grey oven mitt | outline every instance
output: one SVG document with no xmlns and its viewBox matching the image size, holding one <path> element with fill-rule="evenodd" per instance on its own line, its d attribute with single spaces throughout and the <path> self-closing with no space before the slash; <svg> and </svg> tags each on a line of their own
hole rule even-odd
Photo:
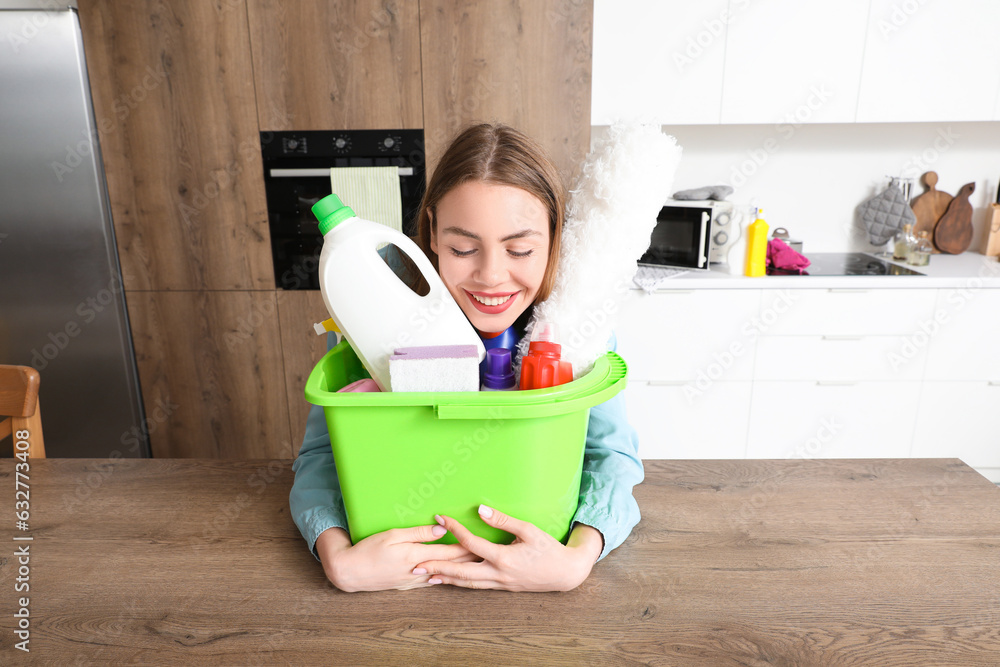
<svg viewBox="0 0 1000 667">
<path fill-rule="evenodd" d="M 889 186 L 882 192 L 872 197 L 860 204 L 857 210 L 860 219 L 869 235 L 870 242 L 876 246 L 882 246 L 891 240 L 904 224 L 912 224 L 916 223 L 916 218 L 905 197 L 900 187 L 898 179 L 891 179 Z"/>
</svg>

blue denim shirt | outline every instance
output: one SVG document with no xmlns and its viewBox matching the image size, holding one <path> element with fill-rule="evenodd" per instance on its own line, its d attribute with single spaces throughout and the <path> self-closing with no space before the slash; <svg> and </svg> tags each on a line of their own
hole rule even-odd
<svg viewBox="0 0 1000 667">
<path fill-rule="evenodd" d="M 640 519 L 639 507 L 632 495 L 632 488 L 644 479 L 644 471 L 638 452 L 637 432 L 627 423 L 623 393 L 590 409 L 578 508 L 572 521 L 593 527 L 603 535 L 604 545 L 599 560 L 623 542 Z M 310 411 L 302 446 L 293 466 L 295 476 L 290 495 L 291 515 L 315 556 L 315 541 L 324 530 L 337 527 L 349 530 L 323 407 L 313 405 Z M 336 339 L 330 333 L 327 346 L 331 346 Z M 611 350 L 617 348 L 612 337 Z"/>
</svg>

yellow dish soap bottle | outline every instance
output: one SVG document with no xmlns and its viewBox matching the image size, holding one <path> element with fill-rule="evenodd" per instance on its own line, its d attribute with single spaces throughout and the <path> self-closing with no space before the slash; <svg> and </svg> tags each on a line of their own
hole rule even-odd
<svg viewBox="0 0 1000 667">
<path fill-rule="evenodd" d="M 745 275 L 749 277 L 765 276 L 766 269 L 768 225 L 762 217 L 762 210 L 758 208 L 755 221 L 747 227 L 747 255 L 745 269 Z"/>
</svg>

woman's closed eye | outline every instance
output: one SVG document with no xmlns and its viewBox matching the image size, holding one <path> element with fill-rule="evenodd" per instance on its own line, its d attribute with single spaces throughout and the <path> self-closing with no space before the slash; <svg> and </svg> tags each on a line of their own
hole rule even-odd
<svg viewBox="0 0 1000 667">
<path fill-rule="evenodd" d="M 506 251 L 511 257 L 518 258 L 525 258 L 530 257 L 533 253 L 535 249 L 529 249 L 521 251 L 510 249 Z M 476 253 L 477 249 L 461 250 L 454 247 L 450 247 L 450 250 L 453 255 L 457 257 L 468 257 Z"/>
</svg>

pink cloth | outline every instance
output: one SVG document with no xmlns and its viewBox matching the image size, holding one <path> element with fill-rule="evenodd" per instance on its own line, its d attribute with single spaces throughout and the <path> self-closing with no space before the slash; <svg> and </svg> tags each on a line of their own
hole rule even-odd
<svg viewBox="0 0 1000 667">
<path fill-rule="evenodd" d="M 767 251 L 767 265 L 778 269 L 793 270 L 801 270 L 806 268 L 811 264 L 810 260 L 790 247 L 780 239 L 772 239 L 768 242 Z"/>
<path fill-rule="evenodd" d="M 373 379 L 366 378 L 347 385 L 339 390 L 337 392 L 379 392 L 378 386 Z"/>
</svg>

